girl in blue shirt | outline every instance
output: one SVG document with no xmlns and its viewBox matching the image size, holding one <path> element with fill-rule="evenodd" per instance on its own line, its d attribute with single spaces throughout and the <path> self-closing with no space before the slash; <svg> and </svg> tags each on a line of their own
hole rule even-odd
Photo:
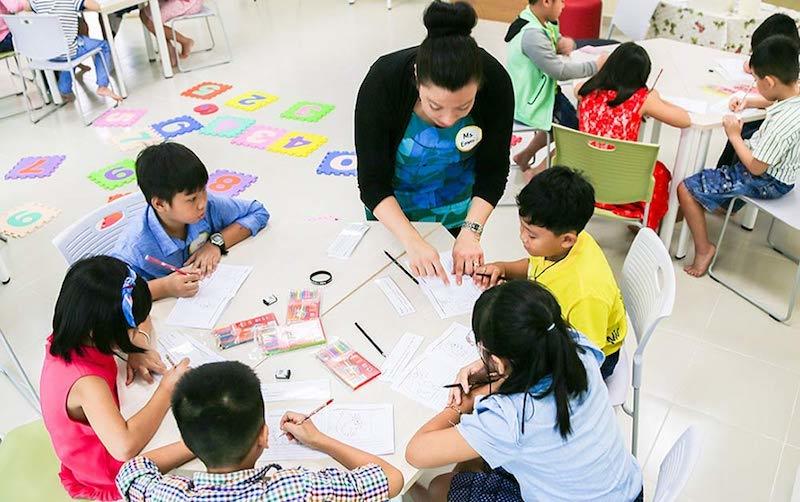
<svg viewBox="0 0 800 502">
<path fill-rule="evenodd" d="M 521 280 L 508 282 L 484 292 L 474 307 L 472 325 L 482 358 L 461 370 L 447 407 L 422 427 L 410 441 L 406 453 L 407 461 L 418 468 L 432 468 L 458 463 L 454 472 L 438 476 L 431 483 L 428 494 L 432 500 L 472 501 L 600 501 L 617 502 L 642 500 L 642 473 L 634 457 L 627 451 L 616 421 L 600 371 L 604 355 L 582 335 L 569 327 L 562 317 L 558 303 L 547 289 L 533 282 Z"/>
</svg>

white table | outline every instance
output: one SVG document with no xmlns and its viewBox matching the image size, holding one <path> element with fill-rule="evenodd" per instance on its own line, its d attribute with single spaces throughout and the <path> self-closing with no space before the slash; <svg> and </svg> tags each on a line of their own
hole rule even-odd
<svg viewBox="0 0 800 502">
<path fill-rule="evenodd" d="M 165 35 L 158 1 L 154 0 L 147 2 L 140 0 L 99 0 L 100 9 L 99 13 L 104 27 L 111 53 L 118 85 L 122 96 L 127 97 L 127 90 L 124 81 L 121 63 L 112 32 L 108 15 L 139 4 L 140 10 L 145 3 L 149 3 L 151 18 L 153 23 L 164 75 L 165 78 L 171 78 L 173 74 Z"/>
</svg>

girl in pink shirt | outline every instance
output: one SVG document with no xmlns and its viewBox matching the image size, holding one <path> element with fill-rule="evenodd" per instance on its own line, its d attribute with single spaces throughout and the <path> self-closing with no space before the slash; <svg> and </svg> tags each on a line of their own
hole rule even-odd
<svg viewBox="0 0 800 502">
<path fill-rule="evenodd" d="M 0 15 L 14 14 L 21 11 L 26 10 L 27 2 L 26 0 L 0 0 Z M 13 51 L 12 37 L 4 20 L 0 17 L 0 53 Z"/>
<path fill-rule="evenodd" d="M 55 308 L 52 334 L 48 339 L 40 383 L 42 416 L 61 464 L 60 479 L 71 497 L 106 501 L 121 499 L 114 480 L 123 462 L 137 455 L 152 438 L 169 408 L 174 385 L 188 367 L 188 359 L 167 371 L 156 351 L 151 348 L 150 336 L 143 328 L 150 328 L 151 295 L 146 281 L 140 278 L 122 261 L 106 256 L 97 256 L 76 262 L 66 274 Z M 151 371 L 162 373 L 163 377 L 151 399 L 136 415 L 125 421 L 120 412 L 116 380 L 117 368 L 115 356 L 127 361 L 129 384 L 137 372 L 152 383 Z M 172 468 L 187 461 L 192 455 L 182 442 L 164 447 Z"/>
</svg>

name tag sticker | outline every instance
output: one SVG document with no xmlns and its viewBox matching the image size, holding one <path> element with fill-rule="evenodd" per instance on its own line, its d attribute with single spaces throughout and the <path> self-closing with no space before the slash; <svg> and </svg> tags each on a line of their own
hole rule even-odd
<svg viewBox="0 0 800 502">
<path fill-rule="evenodd" d="M 457 149 L 462 152 L 466 152 L 470 151 L 476 147 L 482 139 L 482 130 L 479 126 L 471 125 L 460 129 L 456 135 L 455 141 Z"/>
</svg>

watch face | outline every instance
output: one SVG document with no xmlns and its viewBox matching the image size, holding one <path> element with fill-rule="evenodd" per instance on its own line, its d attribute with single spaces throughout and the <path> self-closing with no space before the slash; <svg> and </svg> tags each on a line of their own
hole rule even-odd
<svg viewBox="0 0 800 502">
<path fill-rule="evenodd" d="M 212 235 L 210 241 L 211 239 L 212 244 L 219 246 L 225 245 L 224 244 L 224 240 L 221 235 L 217 234 L 213 234 L 215 235 Z"/>
</svg>

